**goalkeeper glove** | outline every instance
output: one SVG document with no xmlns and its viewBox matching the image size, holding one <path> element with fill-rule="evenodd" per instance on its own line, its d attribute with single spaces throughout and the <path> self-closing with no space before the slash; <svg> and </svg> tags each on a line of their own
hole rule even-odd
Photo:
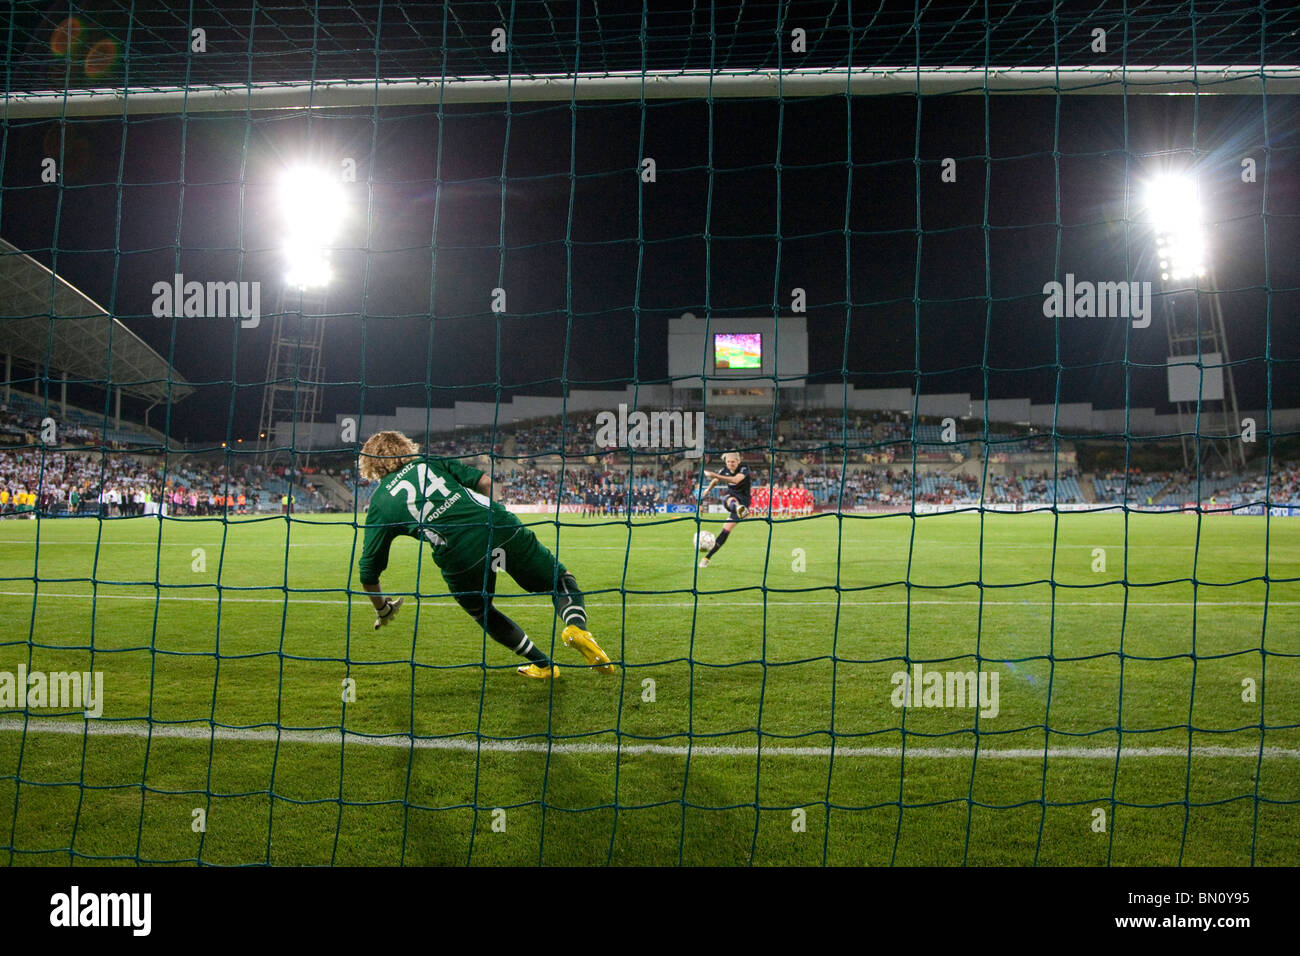
<svg viewBox="0 0 1300 956">
<path fill-rule="evenodd" d="M 374 624 L 376 630 L 388 624 L 397 614 L 403 602 L 403 597 L 399 597 L 395 599 L 386 599 L 383 609 L 380 610 Z"/>
</svg>

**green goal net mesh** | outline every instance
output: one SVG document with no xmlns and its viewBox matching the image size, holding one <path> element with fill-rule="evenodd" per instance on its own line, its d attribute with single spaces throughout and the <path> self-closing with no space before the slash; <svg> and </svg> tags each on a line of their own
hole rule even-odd
<svg viewBox="0 0 1300 956">
<path fill-rule="evenodd" d="M 5 95 L 0 140 L 0 859 L 9 864 L 1294 864 L 1300 855 L 1300 417 L 1296 189 L 1300 11 L 1286 4 L 929 2 L 892 10 L 878 4 L 499 2 L 13 2 L 2 24 Z M 380 630 L 357 575 L 373 483 L 358 480 L 360 444 L 383 428 L 491 475 L 495 494 L 575 576 L 614 674 L 595 674 L 564 641 L 550 599 L 500 574 L 495 601 L 560 668 L 554 681 L 518 678 L 519 660 L 458 607 L 427 546 L 399 537 L 382 580 L 403 613 Z M 753 482 L 748 512 L 703 567 L 696 539 L 733 518 L 709 476 L 739 452 Z"/>
</svg>

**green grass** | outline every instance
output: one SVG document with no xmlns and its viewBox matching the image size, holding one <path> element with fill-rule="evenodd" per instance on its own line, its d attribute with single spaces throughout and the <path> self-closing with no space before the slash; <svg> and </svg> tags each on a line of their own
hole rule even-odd
<svg viewBox="0 0 1300 956">
<path fill-rule="evenodd" d="M 588 594 L 592 632 L 622 665 L 611 679 L 583 669 L 572 650 L 554 648 L 563 673 L 554 685 L 515 677 L 516 658 L 491 641 L 444 595 L 437 570 L 411 539 L 395 545 L 385 588 L 428 594 L 378 634 L 367 601 L 352 599 L 356 543 L 348 520 L 77 520 L 0 523 L 0 670 L 103 671 L 104 715 L 89 724 L 62 711 L 0 711 L 0 859 L 16 865 L 156 861 L 226 864 L 955 864 L 1296 865 L 1300 849 L 1300 520 L 1113 513 L 856 517 L 742 524 L 710 568 L 697 573 L 688 520 L 601 524 L 566 517 L 557 550 Z M 972 708 L 894 708 L 890 678 L 909 660 L 930 669 L 998 671 L 999 714 L 977 719 Z M 503 578 L 501 604 L 544 648 L 554 641 L 548 598 L 524 595 Z M 541 521 L 535 531 L 556 549 L 556 524 Z M 342 703 L 344 677 L 356 680 L 356 703 Z M 206 833 L 192 828 L 194 809 L 206 810 Z M 794 808 L 806 808 L 806 830 L 792 828 Z M 340 742 L 340 729 L 382 740 Z M 1256 701 L 1242 701 L 1245 678 L 1258 685 Z M 1106 570 L 1093 571 L 1096 548 L 1105 549 Z M 1093 831 L 1095 809 L 1105 811 L 1105 832 Z"/>
</svg>

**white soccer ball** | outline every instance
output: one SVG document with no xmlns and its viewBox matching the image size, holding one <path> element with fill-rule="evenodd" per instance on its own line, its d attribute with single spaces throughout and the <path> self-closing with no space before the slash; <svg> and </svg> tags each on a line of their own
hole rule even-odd
<svg viewBox="0 0 1300 956">
<path fill-rule="evenodd" d="M 700 531 L 695 536 L 695 544 L 698 551 L 708 551 L 712 549 L 716 542 L 714 534 L 708 531 Z"/>
</svg>

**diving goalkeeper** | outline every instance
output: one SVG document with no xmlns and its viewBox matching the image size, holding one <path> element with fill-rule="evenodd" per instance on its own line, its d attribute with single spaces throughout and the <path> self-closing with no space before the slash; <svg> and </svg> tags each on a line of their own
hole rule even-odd
<svg viewBox="0 0 1300 956">
<path fill-rule="evenodd" d="M 528 661 L 516 671 L 527 678 L 553 679 L 559 669 L 516 623 L 492 606 L 498 564 L 503 560 L 505 571 L 529 593 L 551 593 L 556 612 L 566 624 L 561 636 L 565 645 L 577 649 L 594 669 L 607 675 L 614 672 L 609 658 L 586 629 L 584 598 L 574 577 L 515 515 L 491 499 L 491 479 L 486 473 L 457 461 L 421 455 L 417 444 L 399 431 L 380 431 L 369 438 L 360 452 L 359 474 L 379 483 L 368 506 L 364 542 L 359 564 L 359 579 L 377 612 L 376 630 L 390 622 L 401 608 L 403 598 L 384 598 L 379 578 L 387 566 L 391 543 L 399 534 L 429 541 L 434 560 L 455 600 L 497 642 Z"/>
</svg>

